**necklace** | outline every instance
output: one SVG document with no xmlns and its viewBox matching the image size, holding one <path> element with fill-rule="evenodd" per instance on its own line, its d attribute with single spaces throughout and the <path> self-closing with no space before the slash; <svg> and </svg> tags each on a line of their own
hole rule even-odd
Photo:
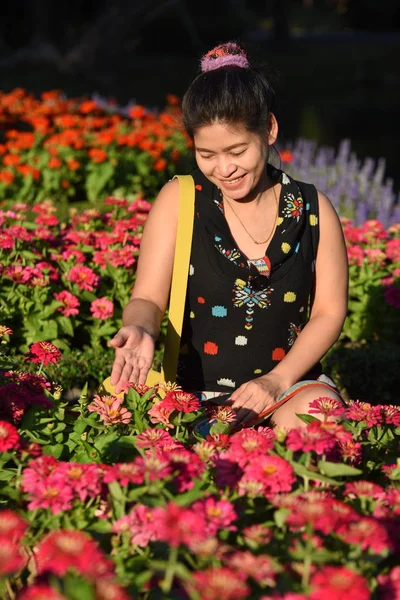
<svg viewBox="0 0 400 600">
<path fill-rule="evenodd" d="M 278 199 L 276 194 L 275 185 L 273 185 L 272 188 L 274 193 L 276 204 L 276 208 L 277 208 L 273 225 L 270 233 L 266 240 L 262 241 L 257 241 L 248 230 L 234 209 L 228 198 L 224 198 L 227 202 L 233 213 L 242 226 L 245 231 L 256 245 L 262 245 L 267 243 L 270 239 L 275 229 L 278 216 L 278 210 L 279 206 Z"/>
</svg>

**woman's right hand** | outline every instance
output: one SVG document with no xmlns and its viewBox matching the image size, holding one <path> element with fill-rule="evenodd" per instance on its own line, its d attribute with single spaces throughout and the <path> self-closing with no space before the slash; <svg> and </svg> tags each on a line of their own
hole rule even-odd
<svg viewBox="0 0 400 600">
<path fill-rule="evenodd" d="M 144 384 L 148 373 L 152 365 L 154 355 L 155 343 L 154 338 L 141 327 L 134 325 L 122 327 L 114 337 L 108 343 L 109 347 L 115 348 L 116 356 L 113 365 L 111 376 L 111 385 L 115 386 L 115 390 L 117 394 L 121 391 L 122 386 L 128 382 Z"/>
</svg>

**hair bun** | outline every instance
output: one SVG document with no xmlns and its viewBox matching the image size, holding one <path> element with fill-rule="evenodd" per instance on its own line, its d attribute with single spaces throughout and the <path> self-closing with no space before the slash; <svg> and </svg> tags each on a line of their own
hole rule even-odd
<svg viewBox="0 0 400 600">
<path fill-rule="evenodd" d="M 250 67 L 245 51 L 235 42 L 226 42 L 228 43 L 221 44 L 212 49 L 203 56 L 201 60 L 201 68 L 202 72 L 205 72 L 218 69 L 222 67 L 230 66 L 234 66 L 245 69 Z"/>
</svg>

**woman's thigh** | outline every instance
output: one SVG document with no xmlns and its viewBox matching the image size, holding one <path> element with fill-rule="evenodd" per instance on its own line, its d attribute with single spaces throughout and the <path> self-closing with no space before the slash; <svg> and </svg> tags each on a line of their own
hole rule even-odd
<svg viewBox="0 0 400 600">
<path fill-rule="evenodd" d="M 322 384 L 320 385 L 313 385 L 308 388 L 300 390 L 284 404 L 274 412 L 270 419 L 270 426 L 282 428 L 289 430 L 296 427 L 307 426 L 304 422 L 295 415 L 300 414 L 308 414 L 309 406 L 315 400 L 321 397 L 328 397 L 338 401 L 343 404 L 343 401 L 339 394 L 334 391 L 331 387 Z"/>
</svg>

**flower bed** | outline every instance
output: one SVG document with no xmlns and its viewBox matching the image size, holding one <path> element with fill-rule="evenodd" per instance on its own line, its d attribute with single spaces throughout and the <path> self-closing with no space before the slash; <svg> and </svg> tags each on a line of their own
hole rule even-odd
<svg viewBox="0 0 400 600">
<path fill-rule="evenodd" d="M 226 435 L 233 416 L 229 408 L 215 408 L 208 416 L 216 422 L 205 440 L 193 430 L 198 418 L 203 418 L 197 399 L 165 385 L 155 390 L 128 385 L 123 400 L 100 393 L 89 401 L 84 390 L 76 406 L 59 401 L 59 388 L 42 374 L 49 364 L 59 359 L 57 347 L 45 342 L 33 344 L 24 359 L 40 368 L 36 374 L 15 371 L 4 354 L 1 365 L 0 461 L 1 465 L 0 498 L 4 509 L 0 513 L 0 581 L 2 597 L 26 600 L 67 599 L 185 598 L 196 600 L 228 600 L 251 598 L 288 600 L 357 599 L 392 600 L 400 594 L 400 573 L 398 562 L 400 523 L 400 465 L 397 459 L 400 439 L 400 409 L 392 406 L 372 406 L 355 400 L 345 410 L 330 399 L 317 399 L 304 419 L 307 427 L 286 432 L 260 427 Z M 1 329 L 3 341 L 13 332 Z"/>
<path fill-rule="evenodd" d="M 122 116 L 117 106 L 110 105 L 105 108 L 95 101 L 76 98 L 68 99 L 59 91 L 42 92 L 40 100 L 20 88 L 8 93 L 0 92 L 0 126 L 2 130 L 0 149 L 0 200 L 12 198 L 30 202 L 51 198 L 64 199 L 87 199 L 93 203 L 116 191 L 122 194 L 144 191 L 152 199 L 168 177 L 174 176 L 181 153 L 186 151 L 187 140 L 180 123 L 180 112 L 177 98 L 171 95 L 167 96 L 168 104 L 164 111 L 157 113 L 147 110 L 141 106 L 131 106 L 127 116 Z"/>
</svg>

